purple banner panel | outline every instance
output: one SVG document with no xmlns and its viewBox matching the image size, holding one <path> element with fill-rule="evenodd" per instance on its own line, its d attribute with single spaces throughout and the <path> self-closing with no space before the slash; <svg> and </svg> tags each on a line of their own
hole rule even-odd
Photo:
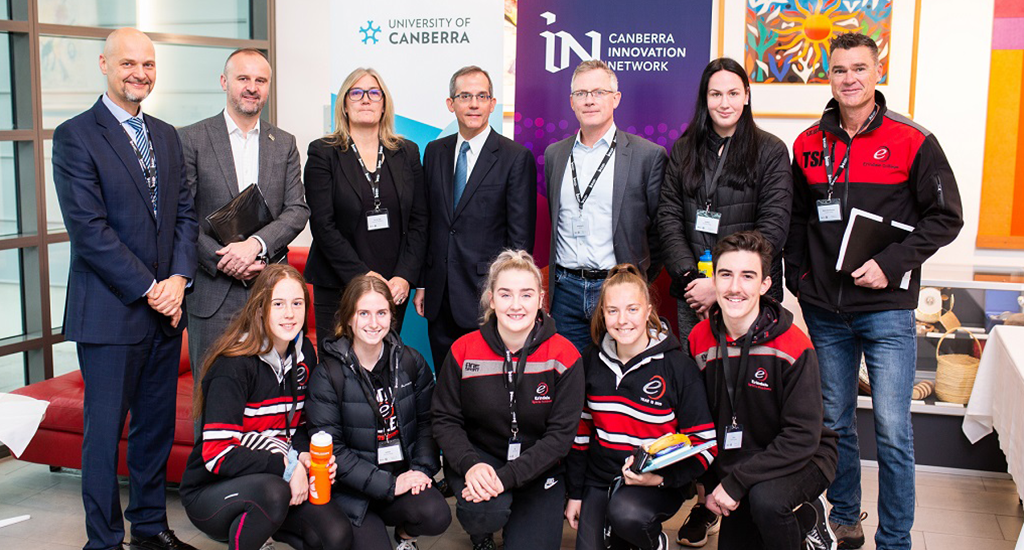
<svg viewBox="0 0 1024 550">
<path fill-rule="evenodd" d="M 577 132 L 579 126 L 570 105 L 570 83 L 573 70 L 583 60 L 600 58 L 616 72 L 622 97 L 615 114 L 615 122 L 618 128 L 648 139 L 669 149 L 685 128 L 692 115 L 701 73 L 710 59 L 712 0 L 649 0 L 626 2 L 619 0 L 519 0 L 518 11 L 514 129 L 515 139 L 533 152 L 539 164 L 538 177 L 539 203 L 536 254 L 539 265 L 547 264 L 550 226 L 547 211 L 542 152 L 546 147 Z"/>
</svg>

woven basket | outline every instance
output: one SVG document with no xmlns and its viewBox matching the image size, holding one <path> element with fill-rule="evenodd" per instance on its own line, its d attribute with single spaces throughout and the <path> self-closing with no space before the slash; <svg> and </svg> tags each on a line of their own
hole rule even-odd
<svg viewBox="0 0 1024 550">
<path fill-rule="evenodd" d="M 958 330 L 966 333 L 973 339 L 980 356 L 981 345 L 977 338 L 969 331 L 960 327 L 948 330 L 940 339 L 936 348 L 937 369 L 936 374 L 935 393 L 938 399 L 945 402 L 964 404 L 968 403 L 974 384 L 980 360 L 972 355 L 964 354 L 941 354 L 941 345 L 948 335 Z"/>
</svg>

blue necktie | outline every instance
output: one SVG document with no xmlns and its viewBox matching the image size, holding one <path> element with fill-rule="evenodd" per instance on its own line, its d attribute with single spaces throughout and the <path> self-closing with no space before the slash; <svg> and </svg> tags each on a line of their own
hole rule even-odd
<svg viewBox="0 0 1024 550">
<path fill-rule="evenodd" d="M 141 117 L 131 117 L 126 122 L 135 132 L 134 142 L 137 150 L 141 158 L 141 163 L 144 168 L 144 173 L 148 172 L 150 176 L 147 180 L 147 184 L 149 188 L 151 202 L 155 216 L 157 213 L 157 191 L 155 171 L 155 167 L 152 162 L 152 152 L 146 131 L 145 131 Z"/>
<path fill-rule="evenodd" d="M 461 145 L 458 158 L 455 169 L 454 180 L 454 194 L 453 211 L 457 206 L 466 187 L 467 181 L 467 153 L 470 147 L 468 142 L 464 141 Z"/>
</svg>

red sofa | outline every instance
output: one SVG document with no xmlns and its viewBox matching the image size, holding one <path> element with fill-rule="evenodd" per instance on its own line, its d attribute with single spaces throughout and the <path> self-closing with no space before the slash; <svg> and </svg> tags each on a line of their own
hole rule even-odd
<svg viewBox="0 0 1024 550">
<path fill-rule="evenodd" d="M 80 469 L 83 426 L 84 385 L 80 372 L 76 370 L 67 374 L 33 384 L 11 392 L 50 402 L 45 417 L 31 443 L 17 459 L 51 466 Z M 193 383 L 189 361 L 186 331 L 183 341 L 177 386 L 174 439 L 167 469 L 167 481 L 179 483 L 193 445 L 192 397 Z M 305 267 L 308 251 L 307 247 L 289 249 L 288 262 L 302 272 Z M 118 474 L 128 475 L 126 463 L 128 426 L 127 422 L 120 444 Z M 316 343 L 314 319 L 311 300 L 307 316 L 308 336 L 312 342 Z"/>
</svg>

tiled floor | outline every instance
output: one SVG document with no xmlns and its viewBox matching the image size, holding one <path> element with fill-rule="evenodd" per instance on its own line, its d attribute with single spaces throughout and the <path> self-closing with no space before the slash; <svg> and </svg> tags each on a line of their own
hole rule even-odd
<svg viewBox="0 0 1024 550">
<path fill-rule="evenodd" d="M 914 549 L 1013 550 L 1024 521 L 1024 517 L 1011 480 L 921 472 L 917 474 L 917 513 L 913 533 Z M 84 529 L 79 477 L 73 472 L 51 473 L 46 466 L 24 463 L 9 458 L 0 460 L 0 519 L 30 514 L 30 520 L 0 529 L 0 549 L 67 550 L 81 548 L 84 542 Z M 222 550 L 225 546 L 209 539 L 194 528 L 186 519 L 176 491 L 170 489 L 167 500 L 170 525 L 180 538 L 203 550 Z M 874 549 L 872 538 L 877 519 L 874 507 L 877 497 L 877 470 L 865 466 L 863 478 L 864 509 L 870 513 L 864 527 L 869 539 L 864 549 Z M 471 546 L 456 520 L 444 536 L 420 539 L 420 550 L 469 550 Z M 689 502 L 666 526 L 672 538 L 693 502 Z M 563 532 L 563 548 L 573 548 L 575 533 L 567 525 Z M 717 549 L 717 538 L 712 537 L 705 549 Z M 128 489 L 125 484 L 122 488 L 122 501 L 126 502 Z M 287 545 L 277 544 L 278 550 L 287 550 Z"/>
</svg>

